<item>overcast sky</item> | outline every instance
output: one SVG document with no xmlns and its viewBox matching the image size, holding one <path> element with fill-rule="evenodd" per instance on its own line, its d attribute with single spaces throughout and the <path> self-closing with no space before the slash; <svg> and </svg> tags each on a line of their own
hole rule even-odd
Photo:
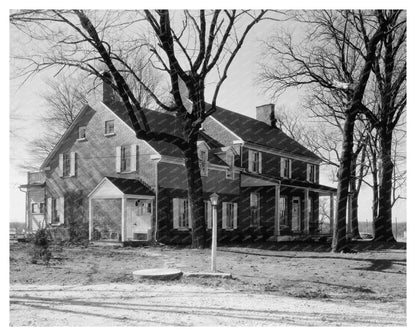
<svg viewBox="0 0 416 336">
<path fill-rule="evenodd" d="M 39 94 L 45 90 L 44 80 L 53 76 L 54 72 L 46 72 L 40 74 L 23 85 L 17 80 L 10 81 L 10 112 L 12 117 L 10 121 L 12 133 L 10 139 L 10 179 L 9 183 L 10 195 L 10 221 L 24 221 L 25 194 L 18 189 L 18 185 L 26 183 L 27 172 L 18 167 L 28 158 L 28 142 L 38 136 L 41 131 L 39 120 L 39 113 L 44 106 Z M 255 83 L 255 77 L 258 71 L 257 62 L 260 56 L 261 48 L 261 40 L 279 28 L 277 23 L 269 21 L 258 24 L 250 34 L 245 44 L 239 53 L 230 69 L 228 77 L 221 90 L 218 100 L 219 106 L 253 117 L 255 116 L 255 107 L 270 102 L 284 106 L 290 110 L 297 110 L 302 102 L 302 91 L 294 90 L 285 94 L 277 101 L 273 101 L 261 92 L 260 88 Z M 365 221 L 366 219 L 371 220 L 371 190 L 364 186 L 360 198 L 359 219 Z M 401 202 L 393 211 L 393 220 L 406 221 L 406 211 L 405 202 Z M 10 45 L 12 51 L 15 45 L 14 41 L 18 41 L 22 37 L 12 29 Z M 321 183 L 334 186 L 323 171 L 321 175 Z M 208 85 L 206 95 L 208 103 L 212 93 L 212 91 Z"/>
</svg>

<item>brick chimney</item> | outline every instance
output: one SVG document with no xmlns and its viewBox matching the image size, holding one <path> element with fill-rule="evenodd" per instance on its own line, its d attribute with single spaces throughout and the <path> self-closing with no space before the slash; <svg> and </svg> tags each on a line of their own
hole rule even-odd
<svg viewBox="0 0 416 336">
<path fill-rule="evenodd" d="M 107 81 L 112 82 L 113 80 L 112 76 L 111 76 L 110 72 L 106 71 L 102 75 L 106 80 L 103 79 L 103 95 L 102 99 L 103 103 L 108 104 L 110 104 L 118 100 L 115 91 Z"/>
<path fill-rule="evenodd" d="M 256 109 L 256 119 L 265 123 L 270 126 L 274 128 L 276 128 L 276 123 L 277 121 L 275 115 L 275 105 L 273 104 L 264 104 L 266 105 L 257 106 Z"/>
</svg>

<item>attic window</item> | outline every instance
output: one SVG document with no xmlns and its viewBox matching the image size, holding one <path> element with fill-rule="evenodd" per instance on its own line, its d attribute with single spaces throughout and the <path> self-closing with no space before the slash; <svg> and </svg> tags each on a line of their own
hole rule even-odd
<svg viewBox="0 0 416 336">
<path fill-rule="evenodd" d="M 78 129 L 78 140 L 86 140 L 86 126 L 80 126 Z"/>
<path fill-rule="evenodd" d="M 105 133 L 103 134 L 108 135 L 114 135 L 114 120 L 108 120 L 106 121 L 105 122 Z"/>
</svg>

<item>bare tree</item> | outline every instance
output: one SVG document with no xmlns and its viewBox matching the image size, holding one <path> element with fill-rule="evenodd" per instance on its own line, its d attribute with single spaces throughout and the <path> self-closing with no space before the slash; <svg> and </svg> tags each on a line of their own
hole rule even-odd
<svg viewBox="0 0 416 336">
<path fill-rule="evenodd" d="M 30 64 L 24 73 L 31 74 L 53 66 L 62 68 L 75 67 L 103 80 L 115 89 L 127 111 L 137 138 L 147 140 L 159 140 L 174 144 L 183 152 L 187 174 L 188 196 L 190 202 L 192 217 L 192 247 L 203 248 L 205 243 L 205 226 L 201 176 L 197 151 L 197 142 L 199 130 L 203 121 L 216 110 L 216 102 L 221 86 L 227 77 L 229 68 L 243 44 L 248 33 L 264 16 L 266 11 L 231 10 L 195 11 L 186 11 L 172 13 L 168 10 L 122 11 L 47 10 L 15 11 L 9 17 L 13 24 L 33 38 L 49 44 L 48 53 L 40 53 L 27 58 Z M 141 104 L 128 82 L 126 73 L 145 89 L 160 108 L 175 115 L 182 127 L 182 135 L 167 133 L 149 127 Z M 171 104 L 166 104 L 159 94 L 146 85 L 144 78 L 136 71 L 126 55 L 141 48 L 147 50 L 149 63 L 168 77 L 173 100 Z M 206 108 L 205 101 L 205 82 L 208 75 L 213 72 L 217 73 L 218 77 L 210 107 Z M 103 75 L 103 70 L 109 71 L 113 80 Z"/>
<path fill-rule="evenodd" d="M 407 69 L 406 43 L 407 39 L 406 16 L 405 12 L 401 11 L 387 11 L 386 15 L 390 17 L 388 28 L 376 50 L 376 61 L 373 65 L 373 71 L 375 75 L 375 86 L 377 90 L 379 106 L 376 115 L 372 109 L 367 111 L 370 116 L 370 120 L 378 132 L 380 149 L 381 171 L 379 190 L 379 196 L 378 213 L 375 224 L 375 240 L 394 241 L 392 229 L 392 210 L 393 176 L 395 167 L 392 153 L 393 143 L 393 133 L 406 109 L 407 99 L 406 87 Z"/>
<path fill-rule="evenodd" d="M 346 246 L 346 220 L 347 202 L 351 176 L 351 162 L 353 157 L 354 129 L 357 116 L 361 113 L 368 113 L 363 106 L 363 100 L 372 68 L 376 60 L 376 53 L 380 42 L 394 20 L 395 12 L 383 11 L 328 11 L 324 10 L 298 14 L 293 17 L 297 22 L 305 24 L 306 38 L 297 44 L 295 35 L 287 34 L 267 43 L 269 54 L 277 60 L 270 66 L 266 65 L 263 69 L 263 81 L 272 90 L 278 93 L 292 87 L 308 86 L 310 90 L 318 96 L 320 92 L 332 93 L 328 96 L 339 95 L 339 100 L 344 102 L 341 113 L 344 115 L 342 149 L 340 159 L 339 178 L 337 194 L 337 213 L 332 246 L 332 251 L 342 251 Z"/>
</svg>

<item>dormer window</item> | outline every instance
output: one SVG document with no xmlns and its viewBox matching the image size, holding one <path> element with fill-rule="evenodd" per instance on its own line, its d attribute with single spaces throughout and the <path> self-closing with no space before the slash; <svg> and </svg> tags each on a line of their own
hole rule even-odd
<svg viewBox="0 0 416 336">
<path fill-rule="evenodd" d="M 234 179 L 234 173 L 235 167 L 234 158 L 234 154 L 230 152 L 227 152 L 226 155 L 226 162 L 228 166 L 227 170 L 226 171 L 226 179 Z"/>
<path fill-rule="evenodd" d="M 317 166 L 312 164 L 307 164 L 307 169 L 306 180 L 313 183 L 317 182 Z"/>
<path fill-rule="evenodd" d="M 78 129 L 78 140 L 86 140 L 86 126 L 80 126 Z"/>
<path fill-rule="evenodd" d="M 257 173 L 261 174 L 262 170 L 262 153 L 257 151 L 249 150 L 248 154 L 249 158 L 248 169 L 249 172 Z"/>
<path fill-rule="evenodd" d="M 281 177 L 286 178 L 292 178 L 292 160 L 287 158 L 281 158 L 281 162 L 280 173 Z"/>
<path fill-rule="evenodd" d="M 199 164 L 201 175 L 202 176 L 208 176 L 208 158 L 209 148 L 207 144 L 203 141 L 198 141 L 198 154 Z"/>
<path fill-rule="evenodd" d="M 199 162 L 201 174 L 201 176 L 208 176 L 208 151 L 205 149 L 200 149 L 198 154 L 199 158 Z"/>
</svg>

